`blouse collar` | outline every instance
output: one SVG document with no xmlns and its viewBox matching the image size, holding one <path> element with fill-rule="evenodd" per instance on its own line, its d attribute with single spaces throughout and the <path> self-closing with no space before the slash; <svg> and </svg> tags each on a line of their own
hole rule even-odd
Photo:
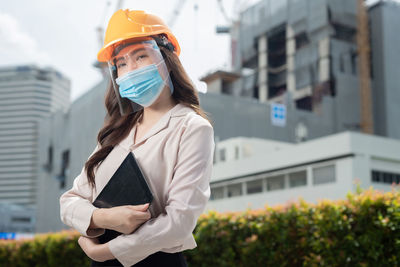
<svg viewBox="0 0 400 267">
<path fill-rule="evenodd" d="M 171 117 L 177 117 L 184 116 L 189 113 L 194 111 L 193 109 L 186 106 L 184 104 L 178 103 L 161 117 L 157 123 L 135 144 L 133 144 L 133 139 L 136 129 L 136 125 L 132 127 L 127 137 L 122 140 L 119 144 L 122 147 L 127 150 L 132 150 L 134 146 L 136 146 L 142 143 L 146 140 L 164 129 L 168 127 L 169 123 Z"/>
</svg>

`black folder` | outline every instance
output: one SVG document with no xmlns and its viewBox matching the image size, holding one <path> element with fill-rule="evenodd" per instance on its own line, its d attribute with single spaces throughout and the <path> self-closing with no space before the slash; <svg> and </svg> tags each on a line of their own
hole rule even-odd
<svg viewBox="0 0 400 267">
<path fill-rule="evenodd" d="M 125 205 L 139 205 L 149 203 L 153 200 L 153 196 L 144 176 L 132 152 L 130 152 L 119 167 L 93 203 L 94 206 L 100 208 L 108 208 Z M 98 238 L 100 244 L 104 244 L 122 234 L 112 230 L 106 229 L 104 234 Z M 91 266 L 123 266 L 116 260 L 110 260 L 112 261 L 100 262 L 93 261 Z"/>
</svg>

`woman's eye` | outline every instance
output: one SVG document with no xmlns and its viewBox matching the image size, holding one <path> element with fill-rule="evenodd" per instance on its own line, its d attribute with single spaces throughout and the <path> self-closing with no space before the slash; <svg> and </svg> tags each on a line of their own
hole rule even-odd
<svg viewBox="0 0 400 267">
<path fill-rule="evenodd" d="M 136 60 L 139 61 L 144 59 L 147 58 L 147 55 L 139 55 Z"/>
<path fill-rule="evenodd" d="M 117 69 L 119 69 L 125 66 L 126 66 L 126 64 L 122 62 L 121 63 L 117 63 Z"/>
</svg>

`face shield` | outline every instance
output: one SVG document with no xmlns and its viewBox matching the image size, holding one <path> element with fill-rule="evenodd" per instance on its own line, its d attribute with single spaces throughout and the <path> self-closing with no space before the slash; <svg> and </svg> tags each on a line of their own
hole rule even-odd
<svg viewBox="0 0 400 267">
<path fill-rule="evenodd" d="M 153 104 L 157 99 L 163 90 L 169 90 L 172 95 L 173 87 L 167 67 L 157 44 L 153 39 L 146 40 L 126 42 L 121 44 L 114 49 L 113 55 L 108 63 L 113 87 L 119 106 L 121 115 L 127 115 L 138 111 Z"/>
</svg>

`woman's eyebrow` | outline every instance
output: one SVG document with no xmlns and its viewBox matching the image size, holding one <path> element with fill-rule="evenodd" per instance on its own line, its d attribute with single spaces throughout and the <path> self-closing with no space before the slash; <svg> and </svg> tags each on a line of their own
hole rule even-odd
<svg viewBox="0 0 400 267">
<path fill-rule="evenodd" d="M 115 63 L 116 65 L 119 61 L 124 60 L 124 57 L 119 57 L 114 59 L 115 61 L 114 65 Z"/>
<path fill-rule="evenodd" d="M 138 49 L 133 51 L 129 53 L 132 58 L 136 53 L 137 53 L 142 51 L 146 49 L 144 48 L 140 48 Z M 124 56 L 118 56 L 120 57 L 116 57 L 115 60 L 116 63 L 121 60 L 125 59 Z"/>
<path fill-rule="evenodd" d="M 146 49 L 144 48 L 140 48 L 136 50 L 135 50 L 131 52 L 130 53 L 131 58 L 132 57 L 139 52 L 143 51 Z"/>
</svg>

